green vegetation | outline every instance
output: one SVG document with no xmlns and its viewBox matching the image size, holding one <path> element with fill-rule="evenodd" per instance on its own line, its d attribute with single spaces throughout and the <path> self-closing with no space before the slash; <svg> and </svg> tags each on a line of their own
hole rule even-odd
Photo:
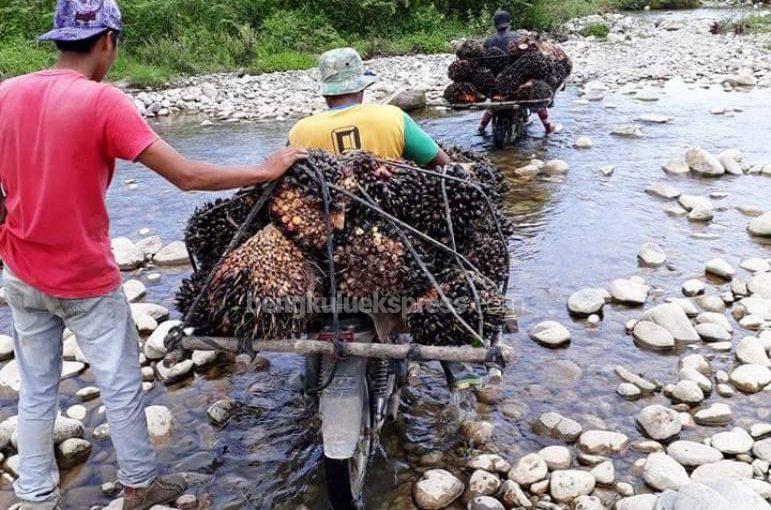
<svg viewBox="0 0 771 510">
<path fill-rule="evenodd" d="M 709 31 L 714 34 L 725 34 L 732 33 L 736 35 L 754 34 L 767 33 L 771 32 L 771 16 L 758 14 L 752 14 L 739 19 L 728 21 L 718 21 L 712 24 Z"/>
<path fill-rule="evenodd" d="M 639 10 L 648 6 L 652 9 L 659 9 L 663 10 L 696 8 L 700 6 L 701 4 L 700 0 L 618 0 L 616 3 L 618 8 L 624 10 Z"/>
<path fill-rule="evenodd" d="M 137 85 L 159 85 L 178 75 L 228 71 L 262 72 L 306 68 L 314 65 L 317 55 L 325 50 L 344 45 L 353 45 L 366 57 L 449 51 L 450 40 L 489 33 L 492 14 L 501 4 L 513 13 L 516 26 L 540 30 L 550 29 L 574 17 L 628 7 L 641 0 L 423 0 L 120 0 L 127 28 L 122 44 L 121 56 L 111 78 Z M 36 43 L 35 37 L 49 29 L 55 0 L 0 0 L 0 78 L 30 71 L 48 65 L 54 58 L 53 45 Z M 651 3 L 682 4 L 692 0 L 670 1 L 650 0 Z"/>
<path fill-rule="evenodd" d="M 602 23 L 595 23 L 587 26 L 581 30 L 581 35 L 586 37 L 593 36 L 599 39 L 605 39 L 610 32 L 610 28 L 606 24 Z"/>
</svg>

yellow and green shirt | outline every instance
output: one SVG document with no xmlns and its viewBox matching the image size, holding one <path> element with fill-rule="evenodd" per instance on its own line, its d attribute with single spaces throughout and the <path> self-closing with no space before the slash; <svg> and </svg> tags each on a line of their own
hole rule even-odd
<svg viewBox="0 0 771 510">
<path fill-rule="evenodd" d="M 301 120 L 290 130 L 289 141 L 291 146 L 326 150 L 331 153 L 340 154 L 357 150 L 367 151 L 379 157 L 391 159 L 407 158 L 421 165 L 431 162 L 439 154 L 439 148 L 435 141 L 417 125 L 413 119 L 397 107 L 389 105 L 363 104 L 344 108 L 334 109 Z"/>
</svg>

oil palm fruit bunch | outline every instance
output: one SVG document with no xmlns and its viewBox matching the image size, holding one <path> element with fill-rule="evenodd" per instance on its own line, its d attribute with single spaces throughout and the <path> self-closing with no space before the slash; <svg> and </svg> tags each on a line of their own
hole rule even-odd
<svg viewBox="0 0 771 510">
<path fill-rule="evenodd" d="M 452 164 L 444 168 L 446 175 L 469 182 L 468 183 L 452 180 L 448 180 L 445 187 L 454 232 L 456 240 L 468 238 L 476 228 L 476 222 L 480 221 L 490 212 L 478 187 L 474 185 L 474 176 L 461 164 Z M 439 181 L 437 187 L 442 186 Z M 434 178 L 437 182 L 440 178 Z M 442 193 L 441 188 L 437 192 Z M 444 222 L 447 219 L 443 217 Z"/>
<path fill-rule="evenodd" d="M 496 94 L 497 86 L 497 82 L 496 75 L 488 69 L 483 67 L 479 67 L 472 77 L 471 82 L 478 91 L 483 95 L 489 97 Z"/>
<path fill-rule="evenodd" d="M 521 57 L 514 63 L 507 67 L 498 77 L 498 90 L 507 97 L 514 97 L 519 87 L 530 80 L 548 80 L 552 73 L 552 67 L 548 58 L 538 52 L 528 52 Z"/>
<path fill-rule="evenodd" d="M 547 81 L 541 80 L 530 80 L 519 87 L 512 97 L 517 100 L 546 100 L 551 98 L 553 92 L 553 88 Z"/>
<path fill-rule="evenodd" d="M 508 194 L 509 190 L 508 181 L 504 175 L 490 160 L 484 153 L 471 150 L 467 150 L 454 145 L 442 145 L 443 150 L 446 152 L 451 160 L 456 163 L 462 163 L 476 181 L 483 186 L 484 190 L 493 201 L 497 204 Z"/>
<path fill-rule="evenodd" d="M 201 292 L 207 278 L 207 274 L 199 270 L 194 272 L 182 281 L 176 295 L 176 306 L 183 316 L 187 315 L 197 297 Z M 216 330 L 215 325 L 211 322 L 208 312 L 203 307 L 199 307 L 189 319 L 188 325 L 195 328 L 197 333 L 202 334 L 216 334 L 220 332 Z"/>
<path fill-rule="evenodd" d="M 262 186 L 250 190 L 240 191 L 232 199 L 218 199 L 198 207 L 189 219 L 184 234 L 184 239 L 188 250 L 194 258 L 200 271 L 207 273 L 211 270 L 223 255 L 227 247 L 263 192 Z M 264 227 L 270 221 L 267 214 L 264 210 L 245 233 L 249 237 Z"/>
<path fill-rule="evenodd" d="M 539 51 L 538 45 L 539 39 L 537 35 L 530 34 L 528 33 L 515 38 L 509 42 L 508 51 L 510 57 L 515 61 L 517 60 L 527 53 Z"/>
<path fill-rule="evenodd" d="M 510 273 L 508 253 L 508 236 L 500 237 L 497 232 L 491 231 L 478 231 L 473 234 L 469 242 L 465 243 L 467 247 L 464 253 L 467 258 L 480 272 L 484 276 L 493 282 L 497 288 L 501 288 L 508 278 Z"/>
<path fill-rule="evenodd" d="M 318 172 L 322 173 L 327 183 L 332 184 L 348 189 L 355 186 L 351 183 L 352 177 L 336 157 L 322 150 L 310 149 L 307 158 L 296 163 L 289 169 L 282 179 L 282 184 L 294 189 L 302 195 L 317 200 L 320 204 L 322 200 L 321 188 L 318 178 Z M 332 200 L 331 207 L 333 211 L 343 211 L 349 202 L 349 198 L 331 189 L 331 196 Z"/>
<path fill-rule="evenodd" d="M 496 75 L 502 71 L 507 66 L 511 63 L 511 56 L 501 48 L 493 46 L 489 48 L 485 49 L 483 64 L 489 70 Z"/>
<path fill-rule="evenodd" d="M 553 72 L 549 80 L 550 85 L 555 89 L 572 73 L 572 63 L 570 59 L 563 49 L 558 45 L 550 41 L 538 41 L 537 46 L 540 52 L 548 58 L 551 64 Z"/>
<path fill-rule="evenodd" d="M 488 343 L 492 341 L 504 325 L 509 315 L 505 297 L 486 280 L 477 274 L 456 269 L 450 269 L 440 276 L 440 288 L 450 301 L 458 314 L 471 328 L 478 332 L 481 312 L 482 326 L 481 337 Z M 406 320 L 407 329 L 415 342 L 425 345 L 454 346 L 477 345 L 478 343 L 443 303 L 436 289 L 431 289 L 418 299 L 417 304 L 407 313 Z M 468 279 L 474 284 L 480 302 L 478 307 Z"/>
<path fill-rule="evenodd" d="M 454 60 L 448 68 L 448 77 L 454 82 L 471 82 L 474 76 L 481 66 L 476 61 L 464 60 Z"/>
<path fill-rule="evenodd" d="M 447 102 L 451 104 L 469 104 L 478 102 L 484 99 L 484 97 L 474 85 L 470 83 L 459 83 L 455 82 L 448 85 L 444 92 L 444 97 Z"/>
<path fill-rule="evenodd" d="M 293 187 L 284 182 L 276 190 L 271 200 L 270 210 L 274 223 L 293 241 L 305 249 L 312 250 L 320 250 L 327 241 L 327 231 L 324 213 L 317 197 L 310 197 L 302 193 L 301 188 Z M 339 212 L 334 212 L 330 214 L 342 214 Z"/>
<path fill-rule="evenodd" d="M 319 276 L 316 269 L 295 244 L 273 225 L 268 225 L 227 256 L 214 274 L 208 300 L 209 321 L 219 325 L 221 332 L 241 337 L 272 339 L 296 337 L 302 335 L 311 318 L 304 307 L 293 308 L 308 302 L 315 296 L 319 286 Z"/>
<path fill-rule="evenodd" d="M 461 60 L 470 60 L 479 59 L 483 57 L 485 53 L 484 45 L 479 41 L 470 39 L 465 41 L 457 48 L 456 53 L 457 58 Z"/>
</svg>

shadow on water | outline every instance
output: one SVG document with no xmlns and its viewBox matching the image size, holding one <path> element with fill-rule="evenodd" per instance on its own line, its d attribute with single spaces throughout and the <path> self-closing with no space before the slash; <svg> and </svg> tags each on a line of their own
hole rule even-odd
<svg viewBox="0 0 771 510">
<path fill-rule="evenodd" d="M 746 161 L 769 161 L 770 91 L 726 94 L 719 90 L 693 90 L 677 83 L 656 103 L 641 103 L 622 95 L 609 95 L 603 104 L 576 105 L 573 89 L 561 95 L 552 116 L 565 126 L 562 134 L 545 139 L 537 122 L 530 126 L 530 137 L 511 149 L 490 152 L 495 162 L 509 172 L 533 157 L 566 160 L 571 171 L 560 179 L 513 180 L 508 205 L 517 229 L 512 251 L 511 298 L 521 306 L 520 326 L 524 332 L 542 319 L 560 320 L 573 331 L 572 343 L 566 349 L 550 350 L 535 344 L 522 332 L 507 339 L 517 350 L 519 360 L 507 370 L 499 407 L 451 401 L 439 369 L 433 366 L 423 374 L 423 387 L 406 392 L 402 419 L 382 438 L 386 458 L 374 464 L 367 508 L 410 508 L 410 483 L 423 471 L 426 453 L 442 452 L 441 466 L 456 469 L 470 450 L 456 432 L 463 411 L 495 422 L 494 448 L 510 459 L 553 442 L 532 432 L 529 424 L 543 411 L 554 410 L 579 420 L 586 428 L 608 427 L 638 439 L 633 417 L 643 405 L 617 397 L 614 366 L 620 363 L 661 382 L 675 380 L 677 357 L 638 349 L 624 332 L 624 322 L 639 315 L 639 310 L 610 304 L 598 328 L 569 316 L 565 306 L 568 295 L 581 287 L 608 286 L 612 279 L 639 274 L 652 286 L 651 304 L 678 295 L 683 280 L 703 275 L 704 261 L 720 255 L 736 266 L 740 259 L 754 256 L 771 257 L 771 249 L 752 240 L 745 230 L 748 220 L 735 207 L 747 204 L 768 208 L 771 198 L 771 178 L 758 176 L 725 177 L 718 180 L 666 177 L 660 166 L 695 145 L 714 152 L 733 147 L 742 149 Z M 148 395 L 148 403 L 167 405 L 176 417 L 176 432 L 161 453 L 163 464 L 213 472 L 216 478 L 209 488 L 214 508 L 293 508 L 302 503 L 314 510 L 324 508 L 317 418 L 312 405 L 287 383 L 300 366 L 298 357 L 276 356 L 268 373 L 232 375 L 229 363 L 218 366 L 166 391 L 158 387 Z M 121 165 L 109 195 L 114 235 L 135 238 L 144 226 L 167 241 L 181 238 L 183 226 L 196 205 L 212 198 L 212 194 L 182 194 L 137 165 Z M 158 128 L 174 146 L 191 157 L 234 163 L 253 161 L 284 143 L 288 122 L 202 128 L 195 125 Z M 89 464 L 65 475 L 67 509 L 106 503 L 97 486 L 115 476 L 115 456 L 108 443 L 96 443 Z M 643 192 L 650 183 L 663 180 L 691 194 L 727 193 L 727 198 L 713 199 L 719 209 L 713 223 L 701 226 L 663 212 L 668 203 Z M 429 132 L 441 140 L 489 152 L 490 141 L 473 135 L 478 116 L 444 111 L 421 119 Z M 768 396 L 737 396 L 730 400 L 737 426 L 768 417 Z M 629 123 L 645 112 L 672 115 L 672 123 L 643 126 L 644 136 L 636 140 L 610 136 L 612 126 Z M 163 272 L 162 282 L 148 285 L 147 301 L 173 308 L 173 292 L 187 269 Z M 207 423 L 206 408 L 227 395 L 240 402 L 240 412 L 219 430 Z M 655 269 L 637 267 L 636 253 L 645 242 L 657 241 L 670 257 L 667 266 Z M 62 383 L 62 410 L 74 404 L 73 392 L 93 382 L 89 373 Z M 731 354 L 700 350 L 719 369 L 729 370 L 733 363 Z M 639 484 L 626 467 L 638 457 L 632 453 L 617 461 L 618 479 Z M 596 147 L 584 151 L 572 149 L 572 141 L 581 134 L 593 138 Z M 13 396 L 1 397 L 0 418 L 16 414 Z M 103 421 L 93 401 L 85 424 L 91 429 Z M 9 484 L 0 485 L 0 507 L 11 501 Z M 730 116 L 709 114 L 714 105 L 738 110 Z M 684 435 L 696 440 L 710 433 L 709 429 L 694 429 Z M 597 169 L 613 164 L 614 175 L 604 176 Z M 2 326 L 9 328 L 8 309 L 1 309 Z M 123 182 L 135 178 L 140 188 L 131 191 Z M 717 294 L 727 288 L 718 282 L 710 291 Z M 720 237 L 712 240 L 699 237 L 706 232 Z M 658 395 L 644 403 L 664 402 Z M 709 402 L 725 400 L 714 395 Z"/>
</svg>

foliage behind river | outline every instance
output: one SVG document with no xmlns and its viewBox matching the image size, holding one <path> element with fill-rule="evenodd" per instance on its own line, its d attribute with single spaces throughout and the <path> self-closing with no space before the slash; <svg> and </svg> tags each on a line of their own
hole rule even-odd
<svg viewBox="0 0 771 510">
<path fill-rule="evenodd" d="M 136 84 L 158 84 L 177 74 L 192 74 L 241 69 L 260 72 L 312 67 L 317 53 L 336 46 L 354 45 L 367 57 L 414 53 L 434 53 L 448 50 L 450 40 L 463 36 L 477 35 L 488 31 L 492 12 L 502 4 L 514 13 L 516 25 L 536 29 L 552 27 L 572 17 L 621 8 L 639 8 L 649 4 L 662 8 L 692 6 L 695 0 L 520 0 L 499 2 L 488 0 L 124 0 L 120 2 L 127 27 L 123 48 L 123 55 L 112 78 L 124 78 Z M 50 46 L 36 44 L 33 39 L 50 27 L 54 0 L 0 0 L 0 77 L 27 72 L 49 64 L 53 54 Z"/>
</svg>

